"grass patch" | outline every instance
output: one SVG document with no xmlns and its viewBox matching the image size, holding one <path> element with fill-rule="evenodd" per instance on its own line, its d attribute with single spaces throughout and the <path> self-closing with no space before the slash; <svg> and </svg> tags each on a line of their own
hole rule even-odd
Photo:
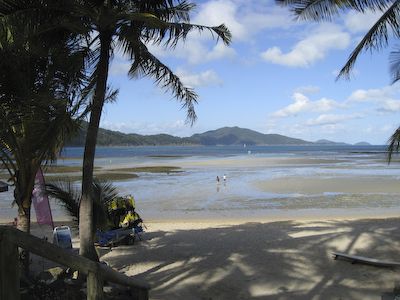
<svg viewBox="0 0 400 300">
<path fill-rule="evenodd" d="M 94 174 L 94 177 L 100 180 L 115 181 L 134 179 L 138 177 L 139 176 L 135 174 L 123 173 L 118 173 L 111 172 L 107 173 L 102 173 Z M 59 175 L 47 175 L 46 178 L 47 181 L 81 181 L 83 176 L 79 175 L 63 176 Z"/>
<path fill-rule="evenodd" d="M 61 166 L 55 165 L 53 166 L 48 166 L 44 168 L 44 172 L 47 174 L 48 173 L 66 173 L 81 172 L 82 170 L 82 166 L 67 166 L 59 165 Z M 102 168 L 99 167 L 94 167 L 94 170 L 98 170 Z"/>
<path fill-rule="evenodd" d="M 182 172 L 182 171 L 180 167 L 168 166 L 149 166 L 147 167 L 140 167 L 126 168 L 112 169 L 112 171 L 125 172 L 135 172 L 139 173 L 140 172 L 159 173 L 171 173 Z"/>
<path fill-rule="evenodd" d="M 181 155 L 149 155 L 146 157 L 157 158 L 181 158 L 185 156 Z"/>
</svg>

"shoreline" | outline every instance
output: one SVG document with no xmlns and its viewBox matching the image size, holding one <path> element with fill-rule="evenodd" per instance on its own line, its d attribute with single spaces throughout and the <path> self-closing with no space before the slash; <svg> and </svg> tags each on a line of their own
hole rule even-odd
<svg viewBox="0 0 400 300">
<path fill-rule="evenodd" d="M 356 208 L 350 209 L 345 208 L 333 209 L 328 209 L 265 209 L 256 211 L 254 210 L 232 210 L 210 211 L 203 213 L 186 211 L 184 212 L 174 212 L 166 216 L 155 215 L 148 217 L 139 210 L 139 212 L 146 224 L 157 223 L 185 224 L 189 223 L 198 224 L 243 224 L 251 222 L 254 223 L 268 223 L 284 221 L 339 221 L 369 219 L 379 219 L 400 218 L 400 208 L 368 208 L 360 209 Z M 59 216 L 53 219 L 54 223 L 73 223 L 72 218 L 67 215 Z M 13 222 L 13 218 L 7 219 L 3 217 L 0 220 L 0 225 L 6 225 Z M 37 225 L 34 212 L 31 221 L 31 225 Z"/>
</svg>

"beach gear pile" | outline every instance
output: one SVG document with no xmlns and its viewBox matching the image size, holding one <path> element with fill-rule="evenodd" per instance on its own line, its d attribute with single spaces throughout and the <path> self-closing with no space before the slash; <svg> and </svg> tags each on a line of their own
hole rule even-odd
<svg viewBox="0 0 400 300">
<path fill-rule="evenodd" d="M 135 211 L 136 207 L 135 199 L 131 194 L 123 197 L 118 196 L 112 199 L 108 205 L 108 211 L 109 217 L 112 223 L 112 228 L 107 231 L 96 230 L 96 245 L 104 247 L 111 247 L 123 244 L 132 245 L 137 237 L 137 238 L 141 239 L 140 235 L 143 231 L 142 225 L 143 221 L 138 213 Z"/>
</svg>

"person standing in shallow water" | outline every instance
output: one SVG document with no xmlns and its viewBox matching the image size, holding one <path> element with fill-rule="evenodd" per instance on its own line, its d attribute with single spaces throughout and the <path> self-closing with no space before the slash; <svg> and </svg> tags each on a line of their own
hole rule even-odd
<svg viewBox="0 0 400 300">
<path fill-rule="evenodd" d="M 226 175 L 224 173 L 223 177 L 223 181 L 226 182 Z"/>
<path fill-rule="evenodd" d="M 218 175 L 216 178 L 217 183 L 221 182 L 220 181 L 220 179 Z"/>
</svg>

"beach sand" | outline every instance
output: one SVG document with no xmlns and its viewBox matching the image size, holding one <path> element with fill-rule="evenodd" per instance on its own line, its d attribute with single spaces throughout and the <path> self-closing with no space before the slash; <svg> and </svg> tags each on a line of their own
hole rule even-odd
<svg viewBox="0 0 400 300">
<path fill-rule="evenodd" d="M 331 251 L 338 251 L 387 260 L 397 260 L 400 247 L 400 219 L 394 218 L 376 219 L 326 220 L 309 219 L 268 222 L 241 222 L 209 220 L 149 222 L 147 231 L 143 235 L 143 240 L 135 242 L 134 246 L 121 246 L 111 249 L 100 249 L 101 259 L 108 262 L 111 266 L 130 276 L 136 276 L 146 280 L 152 285 L 149 299 L 328 299 L 394 299 L 393 291 L 400 282 L 400 274 L 397 270 L 350 263 L 345 261 L 332 259 Z"/>
<path fill-rule="evenodd" d="M 326 217 L 305 215 L 297 219 L 255 220 L 209 219 L 148 221 L 146 232 L 142 234 L 142 240 L 130 246 L 121 245 L 112 249 L 98 248 L 102 260 L 117 270 L 127 275 L 144 279 L 151 284 L 150 299 L 156 300 L 181 299 L 339 299 L 347 300 L 357 299 L 395 299 L 395 295 L 400 295 L 400 269 L 383 268 L 360 264 L 352 264 L 347 261 L 333 259 L 332 252 L 336 251 L 390 261 L 400 261 L 398 254 L 400 249 L 400 218 L 377 216 L 368 218 L 352 217 L 330 219 Z M 55 265 L 33 255 L 32 268 L 39 272 Z M 49 227 L 32 224 L 32 232 L 39 237 L 47 236 L 51 242 L 51 231 Z M 73 230 L 73 245 L 76 252 L 79 245 L 76 230 Z"/>
</svg>

